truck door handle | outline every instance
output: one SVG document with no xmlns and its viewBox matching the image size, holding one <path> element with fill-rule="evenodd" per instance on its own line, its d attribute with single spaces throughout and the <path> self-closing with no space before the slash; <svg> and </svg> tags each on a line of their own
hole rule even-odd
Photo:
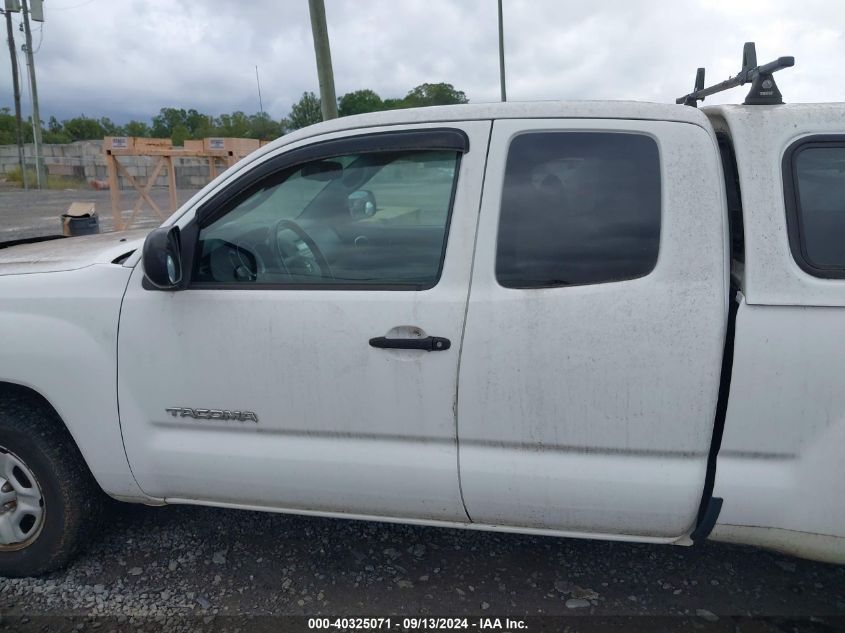
<svg viewBox="0 0 845 633">
<path fill-rule="evenodd" d="M 439 337 L 409 338 L 389 338 L 381 336 L 369 339 L 370 346 L 381 349 L 415 349 L 427 351 L 444 351 L 450 348 L 451 344 L 450 339 Z"/>
</svg>

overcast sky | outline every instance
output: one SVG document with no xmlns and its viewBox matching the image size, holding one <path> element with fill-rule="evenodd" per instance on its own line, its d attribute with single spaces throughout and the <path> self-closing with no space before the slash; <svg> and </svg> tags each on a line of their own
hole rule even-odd
<svg viewBox="0 0 845 633">
<path fill-rule="evenodd" d="M 250 114 L 259 110 L 255 73 L 258 64 L 265 110 L 278 120 L 305 91 L 318 91 L 307 0 L 44 0 L 46 23 L 35 25 L 36 69 L 42 117 L 108 116 L 121 123 L 135 117 L 147 121 L 163 106 L 191 108 L 213 115 L 241 109 Z M 756 41 L 759 62 L 794 54 L 797 66 L 775 76 L 787 102 L 843 100 L 845 68 L 845 3 L 841 0 L 578 0 L 504 0 L 505 42 L 509 100 L 588 99 L 628 99 L 669 102 L 692 88 L 696 66 L 706 65 L 708 86 L 739 71 L 743 41 Z M 496 0 L 325 0 L 337 94 L 368 87 L 385 97 L 399 97 L 422 82 L 449 82 L 465 92 L 472 103 L 499 99 Z M 11 74 L 6 47 L 0 75 L 0 106 L 12 106 Z M 738 87 L 725 96 L 708 98 L 708 103 L 741 102 L 747 90 Z M 25 114 L 30 110 L 28 93 L 24 90 Z M 22 33 L 16 32 L 18 48 L 23 43 Z"/>
</svg>

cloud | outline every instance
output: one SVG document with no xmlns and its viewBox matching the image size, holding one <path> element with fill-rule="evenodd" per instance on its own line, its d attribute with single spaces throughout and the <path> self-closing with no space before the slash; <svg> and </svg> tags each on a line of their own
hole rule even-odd
<svg viewBox="0 0 845 633">
<path fill-rule="evenodd" d="M 43 33 L 35 27 L 36 61 L 42 117 L 109 116 L 120 122 L 133 118 L 147 120 L 163 106 L 192 107 L 212 115 L 235 110 L 259 111 L 254 68 L 258 65 L 265 110 L 280 119 L 305 90 L 318 91 L 307 0 L 232 2 L 228 0 L 95 0 L 84 5 L 78 0 L 47 0 Z M 563 2 L 559 0 L 504 0 L 508 94 L 511 100 L 562 99 L 631 99 L 670 102 L 691 88 L 696 67 L 706 65 L 710 84 L 738 71 L 743 41 L 756 41 L 761 63 L 785 54 L 796 56 L 796 67 L 776 76 L 786 101 L 818 101 L 842 99 L 838 78 L 845 58 L 845 4 L 811 0 L 798 4 L 784 0 L 608 0 L 598 3 Z M 325 0 L 338 94 L 369 87 L 384 97 L 400 97 L 419 83 L 446 81 L 465 91 L 472 102 L 496 101 L 499 94 L 495 0 Z M 12 106 L 9 70 L 0 73 L 1 105 Z M 709 103 L 742 101 L 744 89 L 707 99 Z"/>
</svg>

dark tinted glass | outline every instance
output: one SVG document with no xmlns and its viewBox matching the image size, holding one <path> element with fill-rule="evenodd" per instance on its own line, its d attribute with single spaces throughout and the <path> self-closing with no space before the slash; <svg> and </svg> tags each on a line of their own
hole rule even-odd
<svg viewBox="0 0 845 633">
<path fill-rule="evenodd" d="M 658 255 L 661 211 L 659 155 L 655 141 L 648 136 L 620 133 L 565 132 L 540 132 L 518 135 L 511 143 L 507 161 L 498 237 L 496 272 L 499 283 L 505 287 L 528 288 L 600 283 L 634 278 L 648 274 L 654 267 Z"/>
<path fill-rule="evenodd" d="M 803 254 L 808 263 L 817 268 L 845 268 L 845 146 L 816 147 L 801 149 L 794 157 L 801 242 Z"/>
</svg>

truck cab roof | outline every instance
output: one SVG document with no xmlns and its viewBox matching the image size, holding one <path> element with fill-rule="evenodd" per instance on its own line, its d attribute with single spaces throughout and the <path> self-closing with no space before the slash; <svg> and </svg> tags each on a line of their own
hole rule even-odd
<svg viewBox="0 0 845 633">
<path fill-rule="evenodd" d="M 631 101 L 584 101 L 545 101 L 466 104 L 402 109 L 377 112 L 339 118 L 309 126 L 285 135 L 267 146 L 273 148 L 316 135 L 354 129 L 390 125 L 475 120 L 549 118 L 584 118 L 654 120 L 685 122 L 707 127 L 706 118 L 696 108 L 684 107 L 672 104 Z"/>
</svg>

